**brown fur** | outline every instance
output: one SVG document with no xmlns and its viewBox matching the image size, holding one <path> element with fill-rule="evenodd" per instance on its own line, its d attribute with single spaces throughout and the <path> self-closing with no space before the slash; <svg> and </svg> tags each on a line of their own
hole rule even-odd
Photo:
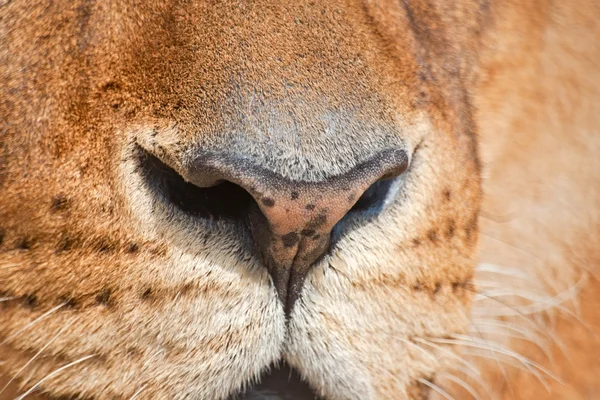
<svg viewBox="0 0 600 400">
<path fill-rule="evenodd" d="M 444 340 L 463 333 L 479 340 L 493 340 L 554 370 L 567 385 L 549 384 L 553 398 L 590 398 L 598 371 L 596 329 L 600 321 L 594 280 L 599 207 L 598 174 L 594 166 L 600 95 L 598 7 L 591 1 L 554 2 L 400 1 L 185 1 L 37 2 L 16 0 L 0 4 L 0 296 L 0 317 L 1 369 L 21 384 L 20 394 L 42 380 L 39 390 L 49 395 L 89 398 L 225 398 L 258 377 L 272 363 L 282 358 L 295 367 L 317 392 L 328 398 L 420 398 L 431 381 L 461 398 L 467 397 L 441 375 L 445 370 L 462 379 L 454 357 L 469 351 L 446 343 L 427 348 L 420 340 Z M 136 152 L 142 147 L 179 171 L 193 151 L 229 148 L 289 180 L 319 181 L 345 173 L 377 151 L 391 145 L 405 146 L 412 159 L 396 200 L 375 221 L 356 227 L 309 273 L 302 297 L 287 323 L 266 269 L 225 224 L 207 229 L 151 196 L 141 177 Z M 567 302 L 509 322 L 528 330 L 527 317 L 565 342 L 565 355 L 553 347 L 554 364 L 530 344 L 482 331 L 468 313 L 488 315 L 509 300 L 512 310 L 523 305 L 520 298 L 478 300 L 473 280 L 477 263 L 517 267 L 550 295 L 575 287 L 579 292 Z M 549 396 L 534 374 L 504 365 L 495 356 L 472 360 L 493 391 L 503 398 L 533 398 Z M 492 274 L 481 266 L 475 279 L 526 291 L 532 287 L 509 275 Z M 478 219 L 483 192 L 482 241 L 478 243 Z M 83 361 L 48 377 L 54 370 L 88 356 Z M 577 368 L 563 368 L 561 356 Z M 55 310 L 28 328 L 27 324 Z"/>
</svg>

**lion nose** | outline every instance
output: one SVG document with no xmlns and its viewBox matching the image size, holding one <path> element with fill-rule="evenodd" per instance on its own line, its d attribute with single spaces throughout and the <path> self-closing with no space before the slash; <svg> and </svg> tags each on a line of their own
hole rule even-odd
<svg viewBox="0 0 600 400">
<path fill-rule="evenodd" d="M 362 208 L 368 208 L 370 204 L 378 204 L 377 182 L 381 182 L 400 175 L 408 166 L 408 158 L 404 150 L 390 149 L 381 152 L 342 175 L 334 176 L 320 182 L 292 181 L 255 165 L 243 158 L 232 156 L 205 155 L 197 158 L 188 175 L 188 179 L 197 186 L 208 187 L 216 185 L 223 181 L 228 181 L 241 187 L 253 197 L 256 202 L 247 211 L 250 230 L 261 258 L 271 276 L 278 295 L 288 316 L 300 294 L 304 280 L 310 268 L 329 248 L 333 228 L 351 209 L 362 203 Z"/>
</svg>

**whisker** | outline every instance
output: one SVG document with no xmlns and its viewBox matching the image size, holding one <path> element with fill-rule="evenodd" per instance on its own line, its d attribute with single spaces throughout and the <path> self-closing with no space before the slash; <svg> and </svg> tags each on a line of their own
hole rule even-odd
<svg viewBox="0 0 600 400">
<path fill-rule="evenodd" d="M 439 394 L 448 400 L 455 400 L 452 396 L 438 386 L 422 378 L 418 378 L 417 381 L 425 385 Z"/>
<path fill-rule="evenodd" d="M 512 316 L 520 317 L 524 321 L 536 327 L 545 334 L 558 346 L 562 353 L 566 356 L 567 352 L 566 347 L 559 338 L 557 338 L 545 327 L 540 326 L 536 321 L 534 321 L 528 316 L 522 313 L 518 310 L 512 306 L 496 298 L 490 297 L 488 298 L 508 308 L 512 309 L 517 313 Z M 478 293 L 472 289 L 474 293 Z"/>
<path fill-rule="evenodd" d="M 487 393 L 489 398 L 492 398 L 491 389 L 487 383 L 481 378 L 479 370 L 466 360 L 453 352 L 438 345 L 421 338 L 413 338 L 413 340 L 420 342 L 435 349 L 440 352 L 454 359 L 466 367 L 454 366 L 451 368 L 468 376 L 480 385 Z"/>
<path fill-rule="evenodd" d="M 460 386 L 468 392 L 474 399 L 479 400 L 480 398 L 476 390 L 466 382 L 463 380 L 448 373 L 443 373 L 441 377 L 449 380 Z"/>
<path fill-rule="evenodd" d="M 471 347 L 498 353 L 514 358 L 519 361 L 529 369 L 529 365 L 542 372 L 559 383 L 564 384 L 564 383 L 560 378 L 537 363 L 518 353 L 508 349 L 500 347 L 497 343 L 491 343 L 488 341 L 480 341 L 471 337 L 463 335 L 454 335 L 455 339 L 436 339 L 431 341 L 436 341 L 449 344 L 463 345 L 464 346 Z"/>
<path fill-rule="evenodd" d="M 504 364 L 516 368 L 520 370 L 525 371 L 535 376 L 548 392 L 551 391 L 547 381 L 540 373 L 540 372 L 527 366 L 528 365 L 518 362 L 516 362 L 511 359 L 503 359 L 502 362 Z M 495 357 L 493 357 L 493 351 L 490 351 L 491 354 L 484 354 L 480 352 L 475 352 L 465 349 L 463 353 L 471 357 L 477 357 L 492 360 L 497 362 L 499 360 Z"/>
<path fill-rule="evenodd" d="M 494 397 L 492 393 L 492 390 L 488 383 L 479 375 L 474 375 L 467 369 L 463 367 L 459 366 L 453 366 L 452 369 L 454 371 L 459 372 L 469 377 L 485 390 L 486 394 L 489 399 L 493 399 Z"/>
<path fill-rule="evenodd" d="M 506 223 L 511 221 L 515 219 L 517 214 L 518 213 L 514 212 L 504 215 L 495 214 L 482 210 L 479 215 L 483 218 L 496 223 Z"/>
<path fill-rule="evenodd" d="M 507 386 L 508 390 L 513 398 L 515 397 L 515 393 L 512 385 L 510 379 L 509 381 L 508 376 L 504 367 L 504 366 L 497 357 L 496 353 L 492 352 L 491 354 L 502 375 Z M 477 326 L 471 326 L 476 329 L 475 330 L 482 340 L 484 340 L 482 333 L 479 330 Z M 464 310 L 463 313 L 464 315 Z"/>
<path fill-rule="evenodd" d="M 433 361 L 433 363 L 437 365 L 439 362 L 439 360 L 435 358 L 431 352 L 423 348 L 417 344 L 401 337 L 397 337 L 397 339 L 398 339 L 409 346 L 417 349 L 424 354 Z"/>
<path fill-rule="evenodd" d="M 490 263 L 479 263 L 476 267 L 477 272 L 487 272 L 499 275 L 508 276 L 530 281 L 535 282 L 529 274 L 527 274 L 521 270 L 517 268 L 513 268 L 499 265 Z"/>
<path fill-rule="evenodd" d="M 413 340 L 418 341 L 431 347 L 464 364 L 464 365 L 478 376 L 481 373 L 470 363 L 451 351 L 444 348 L 421 338 L 413 338 Z"/>
<path fill-rule="evenodd" d="M 50 315 L 66 305 L 66 303 L 63 303 L 51 309 L 37 318 L 32 321 L 11 335 L 8 336 L 4 341 L 0 343 L 0 346 L 5 345 L 7 342 L 32 326 L 36 324 Z"/>
<path fill-rule="evenodd" d="M 525 340 L 534 344 L 539 347 L 547 358 L 554 364 L 552 354 L 546 346 L 542 346 L 542 341 L 545 341 L 539 335 L 526 329 L 521 329 L 518 326 L 510 324 L 505 324 L 492 320 L 490 321 L 482 321 L 478 324 L 478 330 L 491 335 L 497 334 L 512 338 Z M 486 326 L 491 328 L 498 327 L 518 333 L 520 335 L 514 335 L 494 329 L 486 330 L 481 328 Z"/>
<path fill-rule="evenodd" d="M 587 273 L 581 277 L 579 281 L 565 290 L 553 296 L 549 296 L 544 304 L 534 297 L 529 296 L 524 292 L 517 291 L 513 292 L 514 295 L 523 298 L 533 301 L 538 300 L 538 301 L 531 304 L 519 306 L 512 306 L 497 299 L 498 296 L 490 295 L 487 293 L 469 289 L 475 293 L 483 296 L 490 300 L 494 300 L 503 305 L 511 310 L 511 312 L 494 312 L 488 309 L 478 315 L 484 315 L 488 317 L 507 317 L 519 315 L 529 315 L 543 312 L 554 308 L 570 316 L 583 327 L 598 341 L 600 341 L 600 336 L 585 322 L 577 315 L 567 308 L 561 305 L 567 301 L 574 298 L 578 295 L 588 278 Z M 510 295 L 507 291 L 506 295 Z"/>
<path fill-rule="evenodd" d="M 14 374 L 4 387 L 0 391 L 1 395 L 11 383 L 31 364 L 40 354 L 58 338 L 61 334 L 71 326 L 75 322 L 71 322 L 71 323 L 64 327 L 49 341 L 32 357 Z"/>
<path fill-rule="evenodd" d="M 145 384 L 137 390 L 132 396 L 129 400 L 134 400 L 147 386 L 147 384 Z"/>
<path fill-rule="evenodd" d="M 532 252 L 522 248 L 512 243 L 508 242 L 489 234 L 482 231 L 479 231 L 481 235 L 489 238 L 514 248 L 525 254 L 530 256 L 538 260 L 539 260 L 543 261 L 541 257 Z"/>
<path fill-rule="evenodd" d="M 44 377 L 28 390 L 24 393 L 16 398 L 15 400 L 21 400 L 30 394 L 35 390 L 47 380 L 59 374 L 66 369 L 76 365 L 96 356 L 97 355 L 93 354 L 81 358 L 75 361 L 69 363 L 57 369 Z"/>
<path fill-rule="evenodd" d="M 17 299 L 20 297 L 16 296 L 13 296 L 11 297 L 0 297 L 0 302 L 4 302 Z"/>
</svg>

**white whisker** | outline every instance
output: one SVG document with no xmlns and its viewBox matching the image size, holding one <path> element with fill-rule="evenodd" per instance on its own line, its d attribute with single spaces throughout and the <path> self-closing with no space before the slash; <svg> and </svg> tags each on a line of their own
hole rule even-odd
<svg viewBox="0 0 600 400">
<path fill-rule="evenodd" d="M 481 235 L 489 238 L 518 250 L 524 254 L 532 257 L 538 260 L 542 260 L 543 261 L 542 257 L 539 256 L 532 252 L 509 242 L 503 240 L 483 231 L 479 231 Z"/>
<path fill-rule="evenodd" d="M 147 384 L 145 384 L 135 392 L 129 400 L 134 400 L 147 386 Z"/>
<path fill-rule="evenodd" d="M 503 359 L 502 363 L 506 365 L 511 366 L 520 370 L 529 372 L 539 380 L 546 390 L 550 392 L 550 388 L 547 381 L 543 377 L 538 371 L 527 366 L 527 365 L 520 362 L 516 362 L 509 358 L 510 359 Z M 493 356 L 495 351 L 490 351 L 491 354 L 484 354 L 481 352 L 475 352 L 465 349 L 464 354 L 469 356 L 476 357 L 493 360 L 493 361 L 498 362 L 497 358 Z"/>
<path fill-rule="evenodd" d="M 428 357 L 433 363 L 437 365 L 439 362 L 431 353 L 417 344 L 410 341 L 401 337 L 397 337 L 397 339 L 402 341 L 404 343 L 411 347 L 415 348 Z"/>
<path fill-rule="evenodd" d="M 15 400 L 21 400 L 30 394 L 35 390 L 47 380 L 59 374 L 66 369 L 76 365 L 96 356 L 97 355 L 93 354 L 81 358 L 77 360 L 67 364 L 57 369 L 44 377 L 28 390 L 24 393 L 16 398 Z"/>
<path fill-rule="evenodd" d="M 11 378 L 5 386 L 0 390 L 1 395 L 11 383 L 31 364 L 42 352 L 58 338 L 61 334 L 73 324 L 73 322 L 62 328 L 50 341 L 49 341 L 32 357 L 30 358 L 28 362 L 21 367 L 15 374 L 13 374 Z"/>
<path fill-rule="evenodd" d="M 508 289 L 503 291 L 489 292 L 478 292 L 478 294 L 485 297 L 476 299 L 478 301 L 485 299 L 496 299 L 497 297 L 514 296 L 532 301 L 531 304 L 516 306 L 513 307 L 500 302 L 499 303 L 510 309 L 503 312 L 495 312 L 487 308 L 481 312 L 487 316 L 514 316 L 518 314 L 528 315 L 545 311 L 554 308 L 556 308 L 567 313 L 572 314 L 570 311 L 563 307 L 558 307 L 563 303 L 576 296 L 580 291 L 587 276 L 583 276 L 578 282 L 567 289 L 553 296 L 534 296 L 527 292 L 512 289 Z M 580 322 L 579 318 L 573 315 Z"/>
<path fill-rule="evenodd" d="M 567 358 L 568 353 L 566 349 L 566 345 L 557 337 L 556 337 L 548 327 L 544 326 L 543 327 L 529 317 L 521 314 L 515 316 L 518 317 L 524 322 L 536 329 L 536 331 L 540 332 L 544 335 L 548 337 L 560 350 L 563 355 Z M 478 328 L 480 323 L 492 323 L 502 325 L 497 319 L 481 319 L 473 318 L 473 322 L 474 326 Z M 514 324 L 506 324 L 512 326 Z"/>
<path fill-rule="evenodd" d="M 486 272 L 494 274 L 512 277 L 537 283 L 537 281 L 520 269 L 512 267 L 488 263 L 481 263 L 476 266 L 477 272 Z"/>
<path fill-rule="evenodd" d="M 18 299 L 18 296 L 13 296 L 11 297 L 0 297 L 0 302 L 4 302 L 12 300 Z"/>
<path fill-rule="evenodd" d="M 420 342 L 429 346 L 464 364 L 464 365 L 478 376 L 480 373 L 474 366 L 456 354 L 449 350 L 421 338 L 413 338 L 413 340 Z"/>
<path fill-rule="evenodd" d="M 452 366 L 452 369 L 461 372 L 469 377 L 482 386 L 488 395 L 488 397 L 492 398 L 491 389 L 487 383 L 482 379 L 480 375 L 480 371 L 476 369 L 473 365 L 463 358 L 453 352 L 438 345 L 430 342 L 424 339 L 415 337 L 413 340 L 420 342 L 435 349 L 441 353 L 446 354 L 446 355 L 464 365 L 465 367 L 456 366 Z"/>
<path fill-rule="evenodd" d="M 537 363 L 511 350 L 501 347 L 496 343 L 491 343 L 485 340 L 479 341 L 478 339 L 462 335 L 454 335 L 455 339 L 430 339 L 430 340 L 442 343 L 461 345 L 476 348 L 493 352 L 511 357 L 521 362 L 530 372 L 534 373 L 530 366 L 542 372 L 551 378 L 562 384 L 564 384 L 561 379 Z"/>
<path fill-rule="evenodd" d="M 514 390 L 511 384 L 511 382 L 508 378 L 506 371 L 503 365 L 497 357 L 496 353 L 492 352 L 491 354 L 502 375 L 510 393 L 512 397 L 516 397 L 515 396 Z M 483 335 L 478 331 L 478 327 L 474 326 L 475 329 L 480 337 L 483 339 Z"/>
<path fill-rule="evenodd" d="M 506 328 L 517 332 L 517 334 L 513 334 L 509 332 L 496 329 L 494 329 L 488 325 L 482 324 L 484 325 L 478 325 L 478 331 L 479 331 L 488 335 L 495 335 L 507 337 L 513 339 L 524 340 L 533 344 L 537 347 L 543 352 L 547 359 L 553 362 L 553 358 L 551 353 L 547 347 L 542 345 L 545 341 L 536 335 L 532 338 L 514 329 Z M 486 326 L 491 329 L 485 329 Z"/>
<path fill-rule="evenodd" d="M 452 396 L 438 386 L 424 379 L 420 378 L 416 380 L 424 385 L 425 385 L 439 394 L 448 400 L 455 400 Z"/>
<path fill-rule="evenodd" d="M 448 373 L 443 373 L 441 377 L 449 380 L 460 386 L 466 390 L 474 399 L 479 400 L 480 398 L 476 390 L 466 382 L 463 380 Z"/>
<path fill-rule="evenodd" d="M 488 383 L 482 378 L 479 374 L 475 375 L 469 369 L 459 366 L 453 366 L 452 369 L 454 371 L 459 372 L 467 376 L 475 382 L 485 390 L 486 394 L 489 399 L 493 399 L 492 390 Z"/>
<path fill-rule="evenodd" d="M 0 343 L 0 347 L 1 346 L 5 344 L 10 340 L 29 328 L 42 320 L 58 310 L 66 305 L 66 303 L 63 303 L 51 309 L 26 325 L 22 328 L 7 337 L 4 341 Z"/>
</svg>

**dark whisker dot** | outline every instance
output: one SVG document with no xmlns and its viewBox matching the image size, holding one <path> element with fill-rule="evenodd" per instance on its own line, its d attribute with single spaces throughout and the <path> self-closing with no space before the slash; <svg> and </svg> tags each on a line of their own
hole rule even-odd
<svg viewBox="0 0 600 400">
<path fill-rule="evenodd" d="M 452 291 L 455 292 L 460 288 L 461 284 L 460 282 L 452 282 Z"/>
<path fill-rule="evenodd" d="M 57 253 L 61 253 L 69 250 L 73 248 L 74 242 L 74 240 L 67 236 L 63 236 L 59 241 L 55 249 Z"/>
<path fill-rule="evenodd" d="M 299 198 L 299 193 L 296 191 L 292 191 L 291 194 L 291 200 L 295 200 Z"/>
<path fill-rule="evenodd" d="M 38 303 L 38 299 L 36 295 L 34 294 L 27 294 L 23 296 L 23 303 L 25 307 L 32 309 L 36 307 Z"/>
<path fill-rule="evenodd" d="M 2 228 L 0 228 L 0 246 L 1 246 L 4 240 L 6 234 L 4 229 Z"/>
<path fill-rule="evenodd" d="M 68 200 L 65 196 L 61 195 L 59 195 L 54 197 L 53 196 L 50 207 L 51 212 L 58 212 L 67 208 L 68 208 Z"/>
<path fill-rule="evenodd" d="M 97 248 L 98 252 L 103 253 L 111 252 L 114 248 L 113 244 L 112 244 L 108 241 L 104 239 L 100 239 L 97 243 Z"/>
<path fill-rule="evenodd" d="M 312 210 L 311 211 L 315 209 L 316 206 L 313 204 L 308 204 L 304 207 L 308 210 Z"/>
<path fill-rule="evenodd" d="M 428 239 L 432 242 L 436 242 L 438 239 L 438 235 L 436 230 L 432 230 L 428 232 Z"/>
<path fill-rule="evenodd" d="M 439 290 L 440 292 L 442 286 L 441 283 L 437 282 L 435 285 L 433 292 L 433 294 L 435 294 L 439 293 Z"/>
<path fill-rule="evenodd" d="M 16 241 L 15 248 L 21 250 L 28 250 L 31 248 L 32 244 L 31 240 L 29 238 L 25 237 Z"/>
<path fill-rule="evenodd" d="M 66 296 L 61 296 L 57 299 L 59 304 L 64 304 L 64 308 L 69 309 L 73 309 L 77 307 L 78 303 L 74 298 L 64 295 Z"/>
<path fill-rule="evenodd" d="M 133 243 L 131 245 L 130 243 L 126 250 L 127 253 L 137 253 L 139 250 L 139 246 L 137 244 Z"/>
<path fill-rule="evenodd" d="M 147 300 L 151 299 L 153 293 L 152 288 L 150 288 L 148 287 L 143 290 L 140 296 L 141 299 L 143 300 Z"/>
<path fill-rule="evenodd" d="M 101 305 L 108 306 L 110 302 L 111 298 L 111 294 L 112 294 L 110 289 L 105 289 L 99 293 L 95 298 L 96 304 Z"/>
<path fill-rule="evenodd" d="M 453 219 L 450 219 L 448 222 L 446 232 L 446 238 L 450 239 L 451 238 L 454 236 L 455 232 L 455 223 Z"/>
<path fill-rule="evenodd" d="M 451 198 L 452 193 L 451 193 L 450 189 L 445 189 L 443 193 L 443 195 L 446 201 L 449 201 Z"/>
<path fill-rule="evenodd" d="M 413 238 L 415 239 L 412 239 L 412 244 L 416 247 L 420 246 L 421 244 L 421 240 L 417 238 Z"/>
<path fill-rule="evenodd" d="M 423 290 L 423 286 L 421 282 L 418 281 L 414 283 L 413 282 L 412 289 L 416 291 L 420 291 Z"/>
</svg>

